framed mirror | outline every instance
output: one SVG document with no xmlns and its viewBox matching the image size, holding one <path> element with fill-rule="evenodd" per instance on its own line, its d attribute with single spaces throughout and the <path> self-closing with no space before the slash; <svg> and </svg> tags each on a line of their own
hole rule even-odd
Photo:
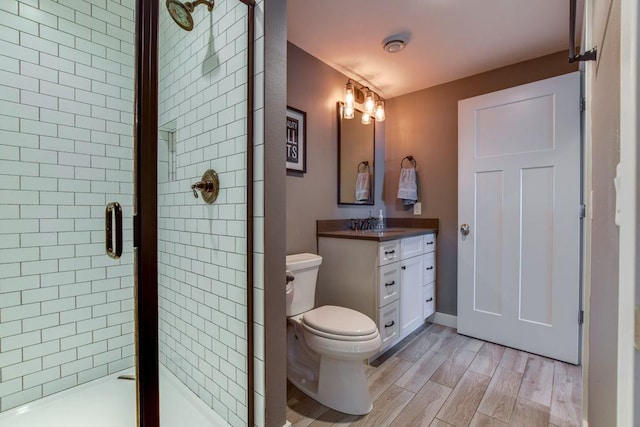
<svg viewBox="0 0 640 427">
<path fill-rule="evenodd" d="M 362 124 L 362 112 L 356 109 L 354 113 L 354 118 L 350 119 L 343 118 L 344 103 L 338 101 L 337 106 L 338 132 L 338 205 L 374 205 L 375 137 L 375 124 L 373 118 L 369 124 Z"/>
</svg>

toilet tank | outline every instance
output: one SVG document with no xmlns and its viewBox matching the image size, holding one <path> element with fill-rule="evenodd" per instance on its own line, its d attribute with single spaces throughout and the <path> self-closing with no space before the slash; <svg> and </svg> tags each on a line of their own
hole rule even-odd
<svg viewBox="0 0 640 427">
<path fill-rule="evenodd" d="M 300 314 L 313 309 L 315 304 L 315 293 L 317 276 L 319 267 L 323 259 L 318 255 L 309 253 L 288 255 L 286 258 L 286 268 L 292 272 L 294 276 L 293 287 L 293 297 L 290 304 L 287 304 L 286 311 L 286 316 L 292 316 Z"/>
</svg>

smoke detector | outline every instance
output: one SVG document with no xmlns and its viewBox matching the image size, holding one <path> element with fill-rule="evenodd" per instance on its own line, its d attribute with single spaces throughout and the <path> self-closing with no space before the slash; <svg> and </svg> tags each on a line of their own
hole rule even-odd
<svg viewBox="0 0 640 427">
<path fill-rule="evenodd" d="M 397 34 L 390 36 L 383 40 L 382 44 L 383 46 L 383 50 L 389 53 L 396 53 L 402 50 L 407 46 L 409 37 L 404 34 Z"/>
</svg>

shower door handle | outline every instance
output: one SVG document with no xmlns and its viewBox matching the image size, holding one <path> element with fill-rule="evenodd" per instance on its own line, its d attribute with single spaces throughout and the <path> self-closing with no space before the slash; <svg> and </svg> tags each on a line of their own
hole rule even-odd
<svg viewBox="0 0 640 427">
<path fill-rule="evenodd" d="M 122 241 L 123 237 L 122 218 L 122 209 L 120 204 L 116 202 L 111 202 L 106 206 L 105 217 L 105 232 L 106 252 L 108 256 L 114 259 L 119 259 L 122 254 L 123 245 Z M 115 229 L 115 239 L 113 233 Z"/>
</svg>

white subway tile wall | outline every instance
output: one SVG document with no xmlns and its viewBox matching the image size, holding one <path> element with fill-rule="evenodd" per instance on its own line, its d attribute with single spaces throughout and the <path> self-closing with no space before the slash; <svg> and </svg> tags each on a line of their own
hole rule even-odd
<svg viewBox="0 0 640 427">
<path fill-rule="evenodd" d="M 133 366 L 133 276 L 132 231 L 133 172 L 134 0 L 1 0 L 0 5 L 0 410 L 6 410 L 108 374 Z M 124 209 L 125 249 L 121 260 L 112 260 L 104 254 L 104 208 L 108 201 L 118 201 Z"/>
<path fill-rule="evenodd" d="M 188 33 L 176 25 L 162 7 L 160 26 L 159 133 L 160 160 L 159 212 L 160 361 L 207 404 L 232 426 L 247 425 L 247 371 L 246 214 L 247 192 L 246 174 L 247 162 L 247 45 L 248 7 L 237 0 L 219 0 L 211 14 L 202 6 L 194 12 L 194 30 Z M 194 197 L 190 188 L 208 168 L 218 172 L 221 187 L 217 200 L 211 206 Z M 168 173 L 172 161 L 169 153 L 167 132 L 173 133 L 175 152 L 175 178 Z"/>
</svg>

